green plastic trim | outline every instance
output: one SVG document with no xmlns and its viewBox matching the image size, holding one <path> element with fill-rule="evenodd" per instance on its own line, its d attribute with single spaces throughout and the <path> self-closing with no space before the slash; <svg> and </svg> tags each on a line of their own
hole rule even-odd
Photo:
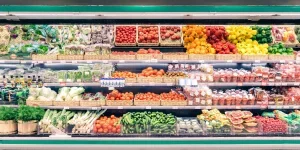
<svg viewBox="0 0 300 150">
<path fill-rule="evenodd" d="M 18 12 L 300 12 L 300 5 L 292 6 L 186 6 L 188 5 L 180 6 L 130 6 L 126 5 L 120 6 L 56 6 L 28 5 L 24 6 L 18 5 L 5 6 L 3 4 L 0 8 L 0 12 L 5 12 L 9 11 Z"/>
<path fill-rule="evenodd" d="M 216 145 L 220 144 L 231 145 L 244 144 L 248 145 L 259 144 L 286 144 L 300 144 L 300 140 L 192 140 L 194 139 L 188 140 L 150 140 L 152 139 L 146 140 L 114 140 L 102 140 L 101 138 L 97 140 L 90 139 L 86 140 L 75 140 L 77 139 L 70 140 L 66 139 L 60 140 L 11 140 L 0 140 L 0 145 L 3 144 L 22 144 L 49 145 L 65 145 L 69 144 L 76 145 L 87 145 L 91 144 L 110 145 L 208 145 L 206 144 L 211 145 L 211 144 Z"/>
</svg>

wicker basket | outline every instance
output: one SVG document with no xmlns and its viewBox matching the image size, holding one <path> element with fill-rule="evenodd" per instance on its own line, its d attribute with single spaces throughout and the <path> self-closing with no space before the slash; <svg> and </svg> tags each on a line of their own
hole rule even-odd
<svg viewBox="0 0 300 150">
<path fill-rule="evenodd" d="M 21 121 L 18 121 L 18 134 L 23 135 L 28 135 L 35 134 L 37 132 L 38 126 L 38 121 L 34 120 L 26 122 Z"/>
<path fill-rule="evenodd" d="M 26 105 L 31 106 L 53 106 L 53 101 L 45 101 L 31 100 L 26 100 Z"/>
<path fill-rule="evenodd" d="M 80 101 L 53 101 L 53 105 L 56 106 L 80 106 Z"/>
<path fill-rule="evenodd" d="M 137 60 L 147 60 L 156 59 L 161 60 L 162 58 L 162 54 L 137 54 L 136 56 Z"/>
<path fill-rule="evenodd" d="M 295 55 L 281 55 L 273 54 L 269 54 L 269 60 L 295 60 Z"/>
<path fill-rule="evenodd" d="M 161 77 L 138 77 L 137 80 L 138 83 L 162 83 L 163 82 L 163 78 Z"/>
<path fill-rule="evenodd" d="M 134 100 L 134 105 L 137 106 L 160 106 L 160 101 L 156 101 L 144 100 Z"/>
<path fill-rule="evenodd" d="M 115 36 L 114 41 L 115 46 L 136 46 L 136 40 L 135 43 L 118 43 L 115 41 L 117 36 L 116 35 L 116 28 L 119 26 L 135 26 L 136 28 L 136 38 L 137 36 L 137 30 L 138 30 L 136 26 L 134 25 L 116 25 L 114 29 L 114 38 Z"/>
<path fill-rule="evenodd" d="M 241 60 L 241 55 L 239 54 L 216 54 L 216 60 Z"/>
<path fill-rule="evenodd" d="M 188 60 L 189 59 L 189 55 L 185 54 L 175 55 L 177 54 L 165 54 L 167 53 L 163 54 L 163 58 L 161 59 L 166 60 Z"/>
<path fill-rule="evenodd" d="M 109 60 L 109 55 L 84 55 L 84 60 Z"/>
<path fill-rule="evenodd" d="M 136 55 L 120 55 L 110 54 L 110 56 L 109 56 L 111 60 L 135 60 L 136 59 Z"/>
<path fill-rule="evenodd" d="M 80 106 L 85 107 L 98 107 L 106 105 L 105 104 L 105 100 L 90 101 L 86 101 L 82 100 L 81 102 L 80 100 Z"/>
<path fill-rule="evenodd" d="M 83 60 L 84 56 L 85 55 L 58 55 L 58 60 Z"/>
<path fill-rule="evenodd" d="M 242 56 L 242 60 L 268 60 L 268 55 L 242 55 L 241 58 Z"/>
<path fill-rule="evenodd" d="M 138 26 L 137 27 L 137 33 L 139 32 L 138 29 L 140 27 L 157 27 L 158 31 L 158 38 L 159 38 L 157 42 L 158 43 L 140 43 L 138 42 L 138 46 L 159 46 L 160 38 L 159 26 L 155 25 L 140 25 Z M 139 34 L 138 33 L 136 37 L 136 41 L 138 41 L 139 38 Z"/>
<path fill-rule="evenodd" d="M 173 84 L 177 83 L 177 79 L 179 78 L 176 77 L 163 77 L 163 82 L 166 83 L 175 83 Z"/>
<path fill-rule="evenodd" d="M 182 43 L 176 42 L 178 43 L 160 43 L 160 46 L 169 46 L 173 47 L 174 45 L 174 47 L 178 46 L 178 47 L 182 46 Z"/>
<path fill-rule="evenodd" d="M 137 82 L 137 78 L 125 78 L 125 83 L 136 83 Z"/>
<path fill-rule="evenodd" d="M 17 123 L 13 120 L 10 120 L 6 121 L 0 121 L 0 135 L 2 135 L 15 134 L 17 131 Z"/>
<path fill-rule="evenodd" d="M 131 100 L 107 100 L 106 103 L 107 106 L 132 106 L 133 105 L 133 101 Z"/>
<path fill-rule="evenodd" d="M 161 105 L 164 106 L 187 106 L 187 101 L 186 100 L 182 101 L 184 100 L 161 100 Z"/>
<path fill-rule="evenodd" d="M 31 55 L 32 59 L 32 60 L 39 61 L 44 61 L 53 60 L 57 60 L 57 58 L 58 60 L 57 55 L 39 55 L 33 54 Z"/>
<path fill-rule="evenodd" d="M 189 54 L 188 58 L 189 56 L 189 60 L 215 60 L 215 54 Z"/>
</svg>

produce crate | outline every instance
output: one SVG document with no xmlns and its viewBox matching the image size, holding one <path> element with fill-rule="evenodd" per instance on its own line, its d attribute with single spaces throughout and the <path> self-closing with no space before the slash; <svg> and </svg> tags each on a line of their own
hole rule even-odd
<svg viewBox="0 0 300 150">
<path fill-rule="evenodd" d="M 69 135 L 89 135 L 93 134 L 93 130 L 90 131 L 92 132 L 86 133 L 77 133 L 74 131 L 73 130 L 75 126 L 76 125 L 67 124 L 65 131 L 65 133 L 67 133 Z"/>
<path fill-rule="evenodd" d="M 188 60 L 189 59 L 189 55 L 187 54 L 181 54 L 175 55 L 177 54 L 172 54 L 164 53 L 163 56 L 163 58 L 161 59 L 166 60 Z"/>
<path fill-rule="evenodd" d="M 294 125 L 289 125 L 288 128 L 288 134 L 293 135 L 299 135 L 300 133 L 300 125 L 298 124 Z"/>
<path fill-rule="evenodd" d="M 34 120 L 26 122 L 20 121 L 18 121 L 18 134 L 21 135 L 29 135 L 36 134 L 38 129 L 38 121 Z"/>
<path fill-rule="evenodd" d="M 109 60 L 109 55 L 84 55 L 84 58 L 82 59 L 87 60 Z"/>
<path fill-rule="evenodd" d="M 80 106 L 80 101 L 53 101 L 53 106 Z"/>
<path fill-rule="evenodd" d="M 225 125 L 221 127 L 212 126 L 208 126 L 205 122 L 206 121 L 203 121 L 199 120 L 199 121 L 203 128 L 206 135 L 213 136 L 228 136 L 232 135 L 232 133 L 231 126 Z"/>
<path fill-rule="evenodd" d="M 149 128 L 149 132 L 150 136 L 175 136 L 177 133 L 177 124 L 175 123 L 174 125 L 170 124 L 163 124 L 157 123 L 159 124 L 151 125 L 150 123 Z"/>
<path fill-rule="evenodd" d="M 269 60 L 295 60 L 295 55 L 281 55 L 273 54 L 269 54 Z"/>
<path fill-rule="evenodd" d="M 105 106 L 105 100 L 95 100 L 93 101 L 83 100 L 81 101 L 80 102 L 80 106 L 85 107 L 94 107 Z"/>
<path fill-rule="evenodd" d="M 137 60 L 149 60 L 154 59 L 161 60 L 162 58 L 162 54 L 137 54 L 136 56 Z"/>
<path fill-rule="evenodd" d="M 114 38 L 115 36 L 114 41 L 115 46 L 136 46 L 137 45 L 137 41 L 134 42 L 136 43 L 118 43 L 115 41 L 117 36 L 116 35 L 116 28 L 120 26 L 134 26 L 136 29 L 136 39 L 137 37 L 137 32 L 138 30 L 136 26 L 134 25 L 115 25 L 114 34 Z"/>
<path fill-rule="evenodd" d="M 163 78 L 161 77 L 138 77 L 137 80 L 138 83 L 162 83 L 163 82 Z"/>
<path fill-rule="evenodd" d="M 156 101 L 146 100 L 134 100 L 134 105 L 137 106 L 160 106 L 160 101 Z"/>
<path fill-rule="evenodd" d="M 109 56 L 111 60 L 135 60 L 136 59 L 136 55 L 120 55 L 110 54 L 110 56 Z"/>
<path fill-rule="evenodd" d="M 53 101 L 45 101 L 31 100 L 26 100 L 26 105 L 31 106 L 53 106 Z"/>
<path fill-rule="evenodd" d="M 172 83 L 176 84 L 178 79 L 179 78 L 173 77 L 163 77 L 163 82 L 166 83 Z"/>
<path fill-rule="evenodd" d="M 59 56 L 55 55 L 39 55 L 33 54 L 31 55 L 32 59 L 32 60 L 39 61 L 44 61 L 53 60 L 57 60 L 58 58 L 57 57 Z"/>
<path fill-rule="evenodd" d="M 197 118 L 195 117 L 177 117 L 177 134 L 180 136 L 189 136 L 187 137 L 193 136 L 197 136 L 204 135 L 204 130 L 202 126 L 199 122 Z M 188 131 L 190 130 L 194 131 L 192 132 Z"/>
<path fill-rule="evenodd" d="M 84 59 L 84 55 L 58 55 L 58 60 L 83 60 Z"/>
<path fill-rule="evenodd" d="M 182 101 L 184 100 L 161 100 L 161 105 L 164 106 L 187 106 L 187 100 Z"/>
<path fill-rule="evenodd" d="M 15 134 L 17 131 L 17 123 L 13 120 L 10 120 L 6 121 L 0 121 L 0 135 L 6 135 Z"/>
<path fill-rule="evenodd" d="M 215 60 L 216 59 L 216 55 L 214 54 L 189 54 L 189 60 Z"/>
<path fill-rule="evenodd" d="M 137 26 L 137 33 L 136 40 L 138 44 L 138 46 L 159 46 L 160 38 L 159 26 L 155 25 L 141 25 Z M 139 36 L 138 31 L 139 33 L 138 28 L 141 27 L 157 27 L 158 33 L 158 39 L 157 43 L 140 43 L 138 42 Z"/>
<path fill-rule="evenodd" d="M 255 122 L 256 124 L 257 125 L 253 124 L 256 126 L 250 126 L 252 127 L 248 126 L 244 125 L 246 124 L 241 124 L 243 125 L 243 129 L 238 129 L 234 127 L 236 125 L 232 125 L 231 128 L 233 136 L 234 135 L 258 135 L 260 134 L 259 131 L 260 130 L 257 122 Z M 252 130 L 247 130 L 250 129 Z"/>
<path fill-rule="evenodd" d="M 288 134 L 289 130 L 288 132 L 289 128 L 288 125 L 286 124 L 285 128 L 286 126 L 287 130 L 286 132 L 264 132 L 263 129 L 263 124 L 262 123 L 258 121 L 258 127 L 260 136 L 261 135 L 268 135 L 277 136 L 284 135 Z"/>
<path fill-rule="evenodd" d="M 241 60 L 241 55 L 239 54 L 216 54 L 216 60 Z"/>
<path fill-rule="evenodd" d="M 293 42 L 288 41 L 290 40 L 283 42 L 285 41 L 279 40 L 276 39 L 276 35 L 274 35 L 274 33 L 275 32 L 276 33 L 277 33 L 275 29 L 274 31 L 273 33 L 273 31 L 272 32 L 272 36 L 274 43 L 283 43 L 285 46 L 290 47 L 294 47 L 300 42 L 297 39 L 297 35 L 296 35 L 294 30 L 295 26 L 293 25 L 274 25 L 273 24 L 272 29 L 273 30 L 273 28 L 279 28 L 281 29 L 277 31 L 282 31 L 281 33 L 279 32 L 282 36 L 283 38 L 284 32 L 287 32 L 286 28 L 290 28 L 292 29 L 291 33 L 292 34 L 290 35 L 295 37 L 295 41 Z M 289 40 L 289 37 L 288 38 Z"/>
<path fill-rule="evenodd" d="M 182 46 L 183 43 L 181 42 L 183 41 L 182 38 L 182 28 L 181 26 L 171 25 L 160 25 L 159 27 L 160 41 L 160 45 L 163 46 Z M 163 40 L 161 37 L 161 27 L 165 26 L 169 26 L 180 27 L 180 32 L 176 34 L 180 36 L 180 39 L 178 41 L 174 42 L 173 42 L 168 39 Z"/>
<path fill-rule="evenodd" d="M 148 125 L 140 124 L 132 124 L 134 125 L 125 124 L 127 125 L 123 124 L 121 126 L 121 133 L 126 136 L 126 135 L 129 136 L 147 136 L 149 133 L 149 127 Z"/>
<path fill-rule="evenodd" d="M 125 78 L 125 83 L 136 83 L 137 82 L 137 78 Z"/>
<path fill-rule="evenodd" d="M 242 55 L 242 60 L 268 60 L 268 55 L 267 54 L 265 55 Z"/>
<path fill-rule="evenodd" d="M 106 105 L 109 106 L 132 106 L 133 104 L 133 100 L 106 100 Z"/>
</svg>

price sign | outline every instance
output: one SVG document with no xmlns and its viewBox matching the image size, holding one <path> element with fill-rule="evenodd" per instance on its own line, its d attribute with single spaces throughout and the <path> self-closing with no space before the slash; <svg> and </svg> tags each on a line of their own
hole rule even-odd
<svg viewBox="0 0 300 150">
<path fill-rule="evenodd" d="M 91 64 L 93 62 L 91 61 L 87 61 L 88 64 Z"/>
<path fill-rule="evenodd" d="M 157 85 L 153 82 L 150 82 L 149 84 L 150 86 L 154 86 Z"/>
<path fill-rule="evenodd" d="M 123 109 L 123 106 L 118 106 L 117 109 Z"/>
<path fill-rule="evenodd" d="M 267 83 L 263 81 L 261 84 L 262 86 L 266 86 L 267 84 Z"/>
<path fill-rule="evenodd" d="M 51 64 L 53 62 L 51 61 L 46 61 L 46 63 Z"/>
<path fill-rule="evenodd" d="M 146 109 L 151 109 L 151 106 L 146 106 Z"/>
<path fill-rule="evenodd" d="M 70 63 L 74 64 L 77 64 L 77 61 L 75 60 Z"/>
<path fill-rule="evenodd" d="M 112 87 L 107 88 L 110 90 L 114 90 L 116 88 Z"/>
<path fill-rule="evenodd" d="M 171 83 L 167 83 L 167 86 L 173 86 L 175 84 Z"/>
<path fill-rule="evenodd" d="M 283 106 L 284 109 L 289 109 L 289 106 Z"/>
<path fill-rule="evenodd" d="M 282 106 L 276 106 L 276 109 L 282 109 Z"/>
<path fill-rule="evenodd" d="M 295 86 L 299 86 L 300 85 L 299 82 L 295 82 L 294 85 Z"/>
<path fill-rule="evenodd" d="M 61 60 L 60 63 L 66 63 L 66 61 L 65 60 Z"/>
<path fill-rule="evenodd" d="M 275 83 L 275 86 L 281 86 L 281 83 Z"/>
<path fill-rule="evenodd" d="M 238 82 L 237 85 L 238 86 L 243 86 L 243 83 L 242 82 Z"/>
<path fill-rule="evenodd" d="M 212 107 L 210 106 L 206 106 L 205 109 L 212 109 Z"/>
<path fill-rule="evenodd" d="M 206 61 L 202 60 L 199 60 L 199 63 L 204 63 Z"/>
<path fill-rule="evenodd" d="M 97 110 L 97 107 L 93 107 L 90 109 L 94 110 Z"/>
<path fill-rule="evenodd" d="M 256 60 L 253 62 L 257 63 L 260 63 L 260 60 Z"/>
<path fill-rule="evenodd" d="M 124 63 L 126 61 L 122 60 L 119 60 L 120 63 Z"/>
<path fill-rule="evenodd" d="M 280 63 L 285 63 L 285 60 L 280 60 Z"/>
<path fill-rule="evenodd" d="M 70 107 L 66 106 L 62 109 L 70 109 L 68 108 Z"/>
<path fill-rule="evenodd" d="M 299 106 L 293 106 L 293 109 L 299 109 Z"/>
<path fill-rule="evenodd" d="M 282 85 L 283 86 L 287 86 L 287 83 L 283 82 Z"/>
<path fill-rule="evenodd" d="M 156 59 L 151 59 L 151 62 L 158 62 L 158 60 Z"/>
<path fill-rule="evenodd" d="M 172 109 L 178 109 L 178 106 L 173 106 Z"/>
<path fill-rule="evenodd" d="M 108 60 L 103 60 L 103 63 L 108 63 Z"/>
<path fill-rule="evenodd" d="M 172 60 L 173 63 L 178 63 L 178 60 Z"/>
<path fill-rule="evenodd" d="M 66 83 L 65 82 L 61 82 L 60 85 L 61 86 L 66 86 Z"/>
<path fill-rule="evenodd" d="M 240 105 L 236 105 L 236 109 L 241 109 L 241 106 Z"/>
<path fill-rule="evenodd" d="M 232 63 L 234 61 L 230 60 L 227 60 L 228 63 Z"/>
<path fill-rule="evenodd" d="M 26 61 L 22 61 L 19 63 L 24 64 L 26 63 Z M 3 60 L 3 62 L 4 62 L 4 61 Z"/>
<path fill-rule="evenodd" d="M 38 61 L 38 63 L 43 64 L 41 63 L 45 63 L 42 61 Z"/>
<path fill-rule="evenodd" d="M 201 106 L 196 106 L 195 109 L 201 109 Z"/>
</svg>

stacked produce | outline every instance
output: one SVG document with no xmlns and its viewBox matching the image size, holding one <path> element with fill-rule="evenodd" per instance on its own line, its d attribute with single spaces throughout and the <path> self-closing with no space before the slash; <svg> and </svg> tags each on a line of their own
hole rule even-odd
<svg viewBox="0 0 300 150">
<path fill-rule="evenodd" d="M 98 118 L 95 122 L 94 129 L 94 133 L 97 134 L 120 134 L 121 132 L 121 127 L 120 120 L 121 122 L 121 117 L 116 117 L 113 115 L 109 116 L 102 116 Z"/>
<path fill-rule="evenodd" d="M 203 134 L 204 131 L 203 130 L 197 119 L 198 118 L 181 118 L 177 117 L 177 119 L 178 125 L 177 123 L 178 129 L 178 134 L 181 135 L 198 135 Z"/>
<path fill-rule="evenodd" d="M 232 131 L 235 133 L 257 133 L 258 131 L 258 125 L 256 121 L 256 118 L 252 117 L 253 114 L 249 111 L 243 111 L 237 110 L 239 111 L 226 111 L 225 113 L 226 115 L 229 119 L 232 125 Z"/>
<path fill-rule="evenodd" d="M 158 26 L 138 26 L 138 43 L 144 44 L 147 43 L 155 43 L 153 44 L 157 43 L 158 45 L 159 41 L 159 35 Z"/>
<path fill-rule="evenodd" d="M 98 93 L 84 93 L 82 96 L 82 100 L 85 101 L 105 101 L 105 96 L 100 92 L 96 92 Z"/>
<path fill-rule="evenodd" d="M 97 44 L 102 43 L 111 44 L 113 43 L 113 39 L 114 27 L 113 25 L 91 25 L 91 44 Z"/>
<path fill-rule="evenodd" d="M 157 94 L 150 92 L 146 92 L 148 93 L 139 93 L 135 95 L 134 102 L 135 105 L 145 105 L 143 104 L 150 105 L 160 105 L 160 102 L 161 98 L 159 94 Z"/>
<path fill-rule="evenodd" d="M 288 126 L 286 122 L 279 119 L 270 118 L 266 117 L 256 116 L 256 119 L 257 121 L 260 125 L 260 132 L 264 134 L 286 134 L 288 131 Z"/>
<path fill-rule="evenodd" d="M 230 121 L 226 116 L 226 115 L 221 113 L 220 111 L 216 109 L 211 109 L 213 110 L 202 110 L 202 114 L 197 116 L 197 117 L 200 122 L 204 127 L 208 135 L 209 134 L 229 134 L 231 131 L 231 125 Z"/>
<path fill-rule="evenodd" d="M 147 67 L 147 68 L 142 70 L 142 73 L 139 74 L 139 77 L 162 77 L 165 73 L 163 69 L 157 70 L 159 69 L 154 69 L 151 67 Z"/>
<path fill-rule="evenodd" d="M 243 105 L 255 105 L 256 103 L 255 95 L 251 94 L 248 92 L 244 90 L 237 90 L 233 89 L 229 90 L 229 89 L 225 91 L 219 90 L 220 91 L 216 90 L 213 91 L 212 100 L 213 105 L 221 105 L 221 106 L 225 105 L 229 106 L 230 105 L 238 105 L 236 106 Z"/>
<path fill-rule="evenodd" d="M 84 93 L 85 89 L 81 87 L 62 87 L 64 88 L 60 88 L 57 96 L 55 100 L 56 101 L 78 101 L 82 100 L 82 94 Z"/>
<path fill-rule="evenodd" d="M 215 43 L 212 45 L 216 52 L 216 54 L 236 54 L 238 52 L 236 46 L 233 44 L 229 42 L 224 41 L 220 41 L 220 42 Z"/>
<path fill-rule="evenodd" d="M 283 43 L 279 42 L 281 43 L 276 43 L 270 46 L 269 46 L 268 50 L 269 54 L 273 54 L 284 55 L 293 55 L 294 53 L 293 48 L 289 47 L 289 48 L 284 46 Z"/>
<path fill-rule="evenodd" d="M 181 45 L 181 30 L 180 26 L 161 26 L 160 28 L 160 32 L 161 44 L 166 45 Z"/>
<path fill-rule="evenodd" d="M 148 50 L 141 48 L 143 49 L 139 49 L 137 52 L 137 54 L 161 54 L 160 50 L 157 50 L 150 48 Z"/>
<path fill-rule="evenodd" d="M 115 44 L 117 45 L 119 44 L 124 45 L 122 44 L 136 45 L 136 33 L 137 31 L 136 26 L 116 26 L 115 37 Z"/>
<path fill-rule="evenodd" d="M 295 110 L 294 112 L 289 112 L 291 113 L 287 114 L 283 112 L 278 110 L 274 110 L 273 113 L 274 113 L 274 117 L 275 117 L 279 119 L 286 122 L 288 124 L 290 132 L 293 134 L 297 134 L 300 133 L 300 114 L 299 110 Z"/>
<path fill-rule="evenodd" d="M 295 27 L 295 33 L 297 37 L 297 40 L 300 41 L 300 26 L 298 25 L 296 26 Z"/>
<path fill-rule="evenodd" d="M 71 119 L 67 122 L 69 126 L 68 127 L 68 132 L 72 131 L 70 132 L 73 134 L 89 134 L 93 131 L 94 127 L 94 124 L 95 120 L 101 116 L 106 110 L 101 110 L 103 111 L 94 111 L 78 112 L 74 115 L 72 119 Z"/>
<path fill-rule="evenodd" d="M 293 44 L 298 42 L 297 39 L 296 34 L 295 36 L 294 28 L 291 26 L 272 26 L 272 34 L 275 41 L 276 42 L 283 42 L 285 44 Z"/>
<path fill-rule="evenodd" d="M 135 55 L 135 52 L 131 51 L 127 52 L 128 51 L 112 51 L 111 54 L 114 55 Z M 121 59 L 121 58 L 120 57 L 120 59 Z"/>
<path fill-rule="evenodd" d="M 1 128 L 0 129 L 0 133 L 1 135 L 6 134 L 13 134 L 17 132 L 17 127 L 16 123 L 17 117 L 17 109 L 9 107 L 5 107 L 4 106 L 0 107 L 0 124 Z"/>
<path fill-rule="evenodd" d="M 188 105 L 200 105 L 207 106 L 212 105 L 212 90 L 207 87 L 208 86 L 194 87 L 189 87 L 187 86 L 183 88 L 183 92 L 187 99 L 188 103 Z"/>
<path fill-rule="evenodd" d="M 58 94 L 54 91 L 50 89 L 52 88 L 41 87 L 43 88 L 29 88 L 29 95 L 27 99 L 27 101 L 50 101 L 55 100 L 55 99 L 57 95 Z"/>
<path fill-rule="evenodd" d="M 134 97 L 132 92 L 129 92 L 121 93 L 117 90 L 113 90 L 112 92 L 107 95 L 107 100 L 123 100 L 121 101 L 126 100 L 124 101 L 129 100 L 127 101 L 133 100 L 133 96 Z"/>
<path fill-rule="evenodd" d="M 229 35 L 227 39 L 229 41 L 234 44 L 235 44 L 246 41 L 247 39 L 251 39 L 253 36 L 257 34 L 257 31 L 250 28 L 251 27 L 240 25 L 231 25 L 226 27 L 226 31 L 227 31 Z"/>
<path fill-rule="evenodd" d="M 206 30 L 207 42 L 211 44 L 217 43 L 221 41 L 225 41 L 227 39 L 228 35 L 228 33 L 226 31 L 224 26 L 206 26 L 205 28 Z"/>
<path fill-rule="evenodd" d="M 256 30 L 256 34 L 254 36 L 253 34 L 252 40 L 254 40 L 258 42 L 260 44 L 271 43 L 273 42 L 272 35 L 272 31 L 271 33 L 272 27 L 270 26 L 251 26 L 251 27 L 252 30 Z"/>
<path fill-rule="evenodd" d="M 266 44 L 259 44 L 256 40 L 246 39 L 246 40 L 239 43 L 237 43 L 237 48 L 239 53 L 245 55 L 257 55 L 255 54 L 261 55 L 268 54 L 268 44 L 264 43 Z"/>
</svg>

